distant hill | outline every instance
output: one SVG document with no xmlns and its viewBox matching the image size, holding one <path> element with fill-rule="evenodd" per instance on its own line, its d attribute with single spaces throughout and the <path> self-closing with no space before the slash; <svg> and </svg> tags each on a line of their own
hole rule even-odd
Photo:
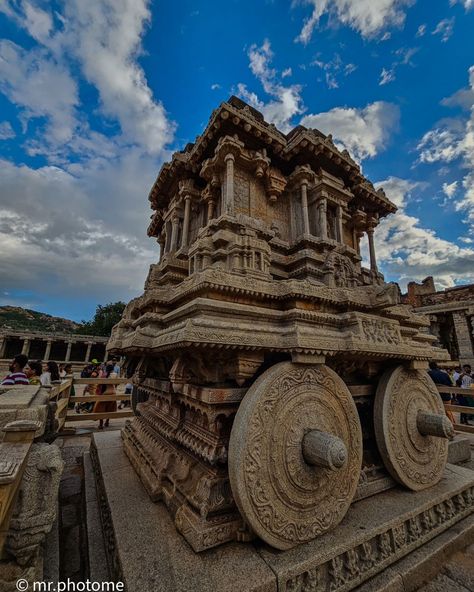
<svg viewBox="0 0 474 592">
<path fill-rule="evenodd" d="M 0 331 L 3 329 L 15 331 L 19 330 L 34 331 L 40 331 L 46 333 L 72 333 L 78 329 L 79 324 L 67 319 L 56 317 L 43 313 L 19 307 L 9 306 L 0 306 Z"/>
</svg>

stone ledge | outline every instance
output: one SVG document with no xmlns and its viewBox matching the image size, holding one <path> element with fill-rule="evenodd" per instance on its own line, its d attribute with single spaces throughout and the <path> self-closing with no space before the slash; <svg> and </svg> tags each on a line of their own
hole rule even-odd
<svg viewBox="0 0 474 592">
<path fill-rule="evenodd" d="M 278 591 L 305 592 L 348 592 L 374 576 L 388 574 L 387 569 L 405 556 L 412 557 L 418 548 L 421 552 L 430 541 L 449 530 L 453 532 L 453 541 L 462 538 L 455 525 L 474 511 L 474 471 L 449 464 L 441 482 L 431 489 L 416 493 L 398 489 L 391 490 L 353 504 L 339 527 L 311 542 L 286 552 L 278 552 L 261 543 L 251 544 L 232 543 L 198 554 L 194 553 L 175 528 L 164 505 L 151 503 L 138 478 L 129 464 L 121 447 L 121 436 L 119 431 L 94 434 L 91 451 L 98 488 L 98 497 L 111 576 L 124 582 L 128 590 L 167 592 L 177 591 L 186 592 L 238 590 L 242 592 Z M 404 580 L 395 573 L 394 582 L 398 585 Z"/>
</svg>

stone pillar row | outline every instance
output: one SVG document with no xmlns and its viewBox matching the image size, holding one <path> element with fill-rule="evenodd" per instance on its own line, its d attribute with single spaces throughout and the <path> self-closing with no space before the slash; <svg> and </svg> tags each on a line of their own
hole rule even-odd
<svg viewBox="0 0 474 592">
<path fill-rule="evenodd" d="M 46 339 L 46 346 L 43 358 L 46 362 L 50 360 L 51 351 L 53 340 L 51 339 Z M 5 357 L 7 342 L 7 337 L 0 337 L 0 359 L 4 359 Z M 24 338 L 21 353 L 28 356 L 30 352 L 31 338 Z M 75 341 L 69 341 L 67 344 L 67 350 L 64 362 L 70 362 L 72 347 Z M 88 342 L 87 345 L 86 355 L 83 361 L 88 363 L 90 360 L 92 347 L 95 342 Z"/>
</svg>

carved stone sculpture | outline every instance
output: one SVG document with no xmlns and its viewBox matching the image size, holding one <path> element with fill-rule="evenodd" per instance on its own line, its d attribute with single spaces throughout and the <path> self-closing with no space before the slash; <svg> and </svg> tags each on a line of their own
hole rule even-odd
<svg viewBox="0 0 474 592">
<path fill-rule="evenodd" d="M 134 384 L 135 417 L 123 431 L 124 448 L 152 499 L 166 504 L 180 532 L 197 552 L 230 540 L 247 540 L 256 534 L 276 547 L 286 549 L 336 526 L 353 501 L 391 487 L 395 479 L 416 490 L 436 482 L 444 468 L 449 427 L 442 421 L 442 403 L 427 375 L 409 368 L 427 366 L 427 360 L 449 358 L 427 331 L 430 321 L 401 303 L 398 285 L 385 283 L 377 267 L 374 234 L 381 219 L 397 210 L 394 204 L 368 181 L 346 151 L 339 151 L 328 135 L 299 126 L 286 135 L 264 121 L 263 115 L 234 96 L 214 111 L 203 134 L 163 165 L 149 197 L 154 212 L 148 232 L 160 245 L 160 261 L 151 266 L 143 294 L 129 303 L 109 342 L 109 351 L 125 355 Z M 407 450 L 389 445 L 379 433 L 387 422 L 396 435 L 399 430 L 421 454 L 433 456 L 433 466 L 428 475 L 411 469 L 404 478 Z M 351 555 L 330 566 L 334 590 L 356 571 L 357 558 Z M 363 548 L 363 560 L 368 566 L 372 553 L 391 554 L 391 540 L 380 539 L 373 549 Z M 367 233 L 371 268 L 363 267 L 359 240 Z M 396 394 L 414 387 L 422 402 L 405 404 Z M 398 404 L 392 415 L 386 408 Z M 374 414 L 375 392 L 379 410 Z"/>
</svg>

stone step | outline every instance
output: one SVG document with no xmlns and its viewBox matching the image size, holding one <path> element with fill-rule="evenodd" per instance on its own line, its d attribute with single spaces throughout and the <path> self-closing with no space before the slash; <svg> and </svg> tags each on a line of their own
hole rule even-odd
<svg viewBox="0 0 474 592">
<path fill-rule="evenodd" d="M 254 592 L 272 591 L 305 592 L 347 592 L 377 576 L 383 579 L 389 568 L 405 557 L 414 557 L 416 551 L 440 558 L 428 545 L 442 535 L 448 536 L 450 553 L 465 543 L 465 523 L 474 510 L 474 471 L 449 464 L 440 483 L 431 489 L 416 493 L 396 488 L 353 504 L 345 518 L 337 528 L 310 542 L 285 552 L 277 551 L 260 542 L 253 544 L 229 543 L 199 554 L 195 553 L 176 530 L 164 504 L 152 504 L 122 449 L 120 431 L 93 434 L 91 455 L 98 486 L 97 490 L 111 578 L 123 582 L 128 590 L 167 592 L 225 591 Z M 395 585 L 401 581 L 395 577 Z M 392 588 L 399 592 L 404 588 Z"/>
</svg>

